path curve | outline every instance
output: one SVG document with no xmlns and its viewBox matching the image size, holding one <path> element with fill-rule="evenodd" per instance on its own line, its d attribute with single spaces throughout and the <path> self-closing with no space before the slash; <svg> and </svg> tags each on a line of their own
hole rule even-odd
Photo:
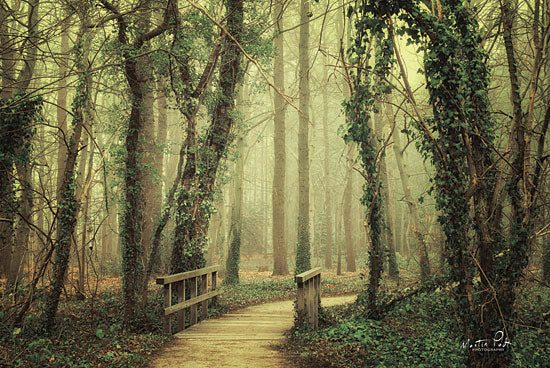
<svg viewBox="0 0 550 368">
<path fill-rule="evenodd" d="M 285 338 L 284 334 L 292 327 L 294 318 L 293 311 L 293 301 L 283 301 L 248 307 L 232 313 L 226 314 L 219 318 L 206 320 L 175 335 L 175 339 L 157 353 L 150 363 L 150 368 L 173 368 L 177 367 L 200 368 L 212 368 L 216 367 L 231 368 L 289 368 L 294 365 L 275 347 Z M 337 297 L 322 297 L 322 306 L 328 306 L 354 302 L 356 295 Z"/>
</svg>

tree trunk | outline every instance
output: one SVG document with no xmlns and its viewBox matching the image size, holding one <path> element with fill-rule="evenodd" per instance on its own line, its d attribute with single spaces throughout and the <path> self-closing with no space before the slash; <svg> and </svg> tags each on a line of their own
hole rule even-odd
<svg viewBox="0 0 550 368">
<path fill-rule="evenodd" d="M 285 178 L 286 168 L 285 125 L 286 103 L 281 95 L 277 91 L 274 96 L 274 169 L 272 195 L 272 231 L 273 253 L 274 262 L 273 275 L 284 275 L 288 274 L 288 268 L 286 250 L 285 215 Z M 276 52 L 274 62 L 274 85 L 282 95 L 285 91 L 284 68 L 284 36 L 280 33 L 283 28 L 283 4 L 282 0 L 276 0 L 274 4 L 273 16 L 273 20 L 276 25 L 276 33 L 274 41 Z"/>
<path fill-rule="evenodd" d="M 333 214 L 331 192 L 331 187 L 332 183 L 330 169 L 330 147 L 328 135 L 328 93 L 327 89 L 328 79 L 328 52 L 326 53 L 325 64 L 323 70 L 322 90 L 323 104 L 323 128 L 324 150 L 324 164 L 325 208 L 326 229 L 325 248 L 325 260 L 324 264 L 326 269 L 332 268 L 333 231 L 332 233 L 333 223 L 332 218 Z"/>
<path fill-rule="evenodd" d="M 245 142 L 242 131 L 237 139 L 237 161 L 235 165 L 234 184 L 234 201 L 232 209 L 231 220 L 229 232 L 229 244 L 228 255 L 226 261 L 226 274 L 224 282 L 228 284 L 235 284 L 239 282 L 239 268 L 240 252 L 242 237 L 242 215 L 243 193 L 244 154 L 244 148 Z"/>
<path fill-rule="evenodd" d="M 196 155 L 188 155 L 182 178 L 182 187 L 178 199 L 174 245 L 172 250 L 171 265 L 171 273 L 177 273 L 199 268 L 205 266 L 204 251 L 210 213 L 207 207 L 212 200 L 218 167 L 220 162 L 225 155 L 230 142 L 230 131 L 234 121 L 232 114 L 235 106 L 235 89 L 242 79 L 241 62 L 241 51 L 232 39 L 225 37 L 223 41 L 223 50 L 220 58 L 219 81 L 219 88 L 221 95 L 214 108 L 213 118 L 202 146 Z M 241 39 L 243 20 L 243 0 L 225 0 L 227 19 L 227 30 L 238 43 Z M 191 126 L 188 130 L 188 138 L 194 134 L 195 130 L 194 122 L 190 121 Z M 201 172 L 195 172 L 194 165 L 201 166 Z M 195 147 L 194 139 L 192 138 L 189 147 Z"/>
<path fill-rule="evenodd" d="M 61 35 L 61 45 L 60 52 L 62 56 L 59 61 L 59 67 L 58 71 L 59 79 L 56 105 L 57 121 L 57 137 L 58 141 L 57 162 L 57 200 L 60 204 L 63 193 L 61 192 L 63 177 L 65 170 L 65 160 L 67 156 L 67 152 L 69 143 L 68 139 L 67 120 L 67 95 L 68 91 L 67 86 L 67 68 L 69 45 L 69 38 L 68 31 L 66 28 Z"/>
<path fill-rule="evenodd" d="M 396 259 L 395 232 L 394 221 L 393 204 L 390 197 L 390 183 L 388 177 L 386 162 L 386 154 L 381 152 L 380 172 L 381 190 L 382 200 L 385 208 L 386 222 L 385 232 L 386 236 L 387 246 L 388 273 L 391 278 L 397 278 L 399 275 Z M 383 118 L 381 114 L 376 114 L 374 125 L 376 134 L 379 139 L 383 139 Z M 394 131 L 394 134 L 398 133 Z"/>
<path fill-rule="evenodd" d="M 87 272 L 87 258 L 86 256 L 88 247 L 91 254 L 92 248 L 87 246 L 88 239 L 87 239 L 89 215 L 88 217 L 90 201 L 90 190 L 85 190 L 80 198 L 83 201 L 82 218 L 81 251 L 80 258 L 81 256 L 79 274 L 79 291 L 84 298 L 85 294 L 85 280 Z M 83 184 L 86 185 L 91 181 L 93 169 L 94 147 L 95 147 L 92 143 L 88 150 L 88 155 L 89 155 L 87 167 L 87 172 L 85 180 L 83 180 Z M 90 123 L 89 129 L 90 134 L 92 131 L 92 126 Z"/>
<path fill-rule="evenodd" d="M 34 191 L 32 183 L 32 170 L 30 163 L 24 162 L 16 163 L 18 178 L 22 192 L 21 197 L 18 203 L 18 219 L 15 231 L 15 241 L 13 253 L 11 259 L 10 271 L 8 275 L 7 285 L 12 290 L 16 290 L 17 286 L 23 275 L 23 257 L 28 253 L 30 226 L 29 224 L 33 222 L 32 218 L 33 198 Z"/>
<path fill-rule="evenodd" d="M 342 251 L 341 253 L 342 243 L 341 231 L 342 215 L 342 209 L 341 211 L 342 206 L 338 206 L 340 207 L 338 209 L 337 207 L 335 223 L 336 222 L 335 238 L 337 243 L 337 275 L 341 275 L 342 273 L 341 263 L 341 259 Z"/>
<path fill-rule="evenodd" d="M 298 274 L 311 269 L 310 255 L 309 202 L 309 193 L 310 189 L 309 176 L 309 141 L 308 136 L 310 120 L 309 115 L 310 92 L 309 85 L 309 21 L 310 5 L 308 0 L 301 0 L 300 11 L 299 56 L 299 122 L 298 145 L 298 201 L 299 205 L 298 214 L 298 235 L 295 273 Z"/>
<path fill-rule="evenodd" d="M 58 205 L 57 226 L 57 238 L 55 246 L 56 255 L 54 265 L 53 279 L 45 303 L 44 328 L 50 332 L 55 324 L 55 317 L 64 283 L 69 261 L 71 240 L 75 227 L 79 204 L 75 198 L 74 185 L 74 173 L 78 155 L 80 140 L 84 122 L 84 113 L 88 97 L 87 84 L 82 75 L 86 73 L 83 57 L 84 50 L 90 45 L 83 40 L 87 27 L 87 18 L 84 14 L 81 18 L 81 27 L 76 47 L 76 67 L 81 77 L 73 103 L 73 110 L 74 130 L 69 142 L 61 190 L 62 198 Z"/>
<path fill-rule="evenodd" d="M 353 186 L 353 160 L 354 144 L 349 149 L 347 157 L 348 165 L 346 174 L 343 205 L 343 219 L 346 254 L 346 272 L 356 272 L 355 255 L 355 250 L 353 244 L 352 223 L 351 218 Z"/>
<path fill-rule="evenodd" d="M 2 85 L 1 84 L 0 98 L 5 99 L 13 98 L 17 92 L 26 93 L 32 79 L 37 58 L 38 46 L 39 0 L 29 0 L 28 5 L 28 20 L 25 38 L 26 42 L 21 50 L 17 50 L 17 37 L 10 37 L 14 25 L 9 18 L 11 14 L 7 11 L 7 6 L 0 6 L 0 40 L 1 48 L 0 52 Z M 3 260 L 0 264 L 0 275 L 4 274 L 13 280 L 10 276 L 12 265 L 19 263 L 18 259 L 20 251 L 16 248 L 14 227 L 16 219 L 17 206 L 14 189 L 14 162 L 15 152 L 7 152 L 23 148 L 26 142 L 14 140 L 10 143 L 13 147 L 2 147 L 0 165 L 0 256 Z M 22 64 L 19 74 L 16 78 L 15 73 L 18 63 Z M 13 134 L 13 130 L 9 127 L 7 132 L 1 132 L 1 134 Z M 16 258 L 12 264 L 12 257 L 13 251 Z M 26 176 L 26 172 L 20 172 L 20 176 Z M 9 112 L 7 119 L 10 119 Z M 0 124 L 5 124 L 3 120 Z M 10 283 L 5 284 L 9 287 Z"/>
<path fill-rule="evenodd" d="M 429 277 L 431 273 L 425 238 L 421 230 L 421 225 L 416 202 L 412 197 L 411 188 L 409 181 L 409 176 L 404 161 L 402 147 L 400 137 L 401 132 L 399 128 L 395 126 L 395 122 L 393 119 L 393 112 L 389 104 L 386 104 L 386 114 L 390 128 L 394 131 L 392 136 L 394 141 L 392 145 L 394 152 L 401 181 L 402 190 L 404 194 L 404 198 L 407 204 L 409 213 L 409 222 L 416 237 L 418 254 L 419 254 L 420 264 L 420 275 L 422 281 L 426 281 Z"/>
</svg>

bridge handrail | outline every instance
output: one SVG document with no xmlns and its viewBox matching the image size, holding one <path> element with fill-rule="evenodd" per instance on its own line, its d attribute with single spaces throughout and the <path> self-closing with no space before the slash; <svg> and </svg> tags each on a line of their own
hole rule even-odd
<svg viewBox="0 0 550 368">
<path fill-rule="evenodd" d="M 298 283 L 303 283 L 321 273 L 321 267 L 317 267 L 304 272 L 295 276 L 295 281 Z"/>
<path fill-rule="evenodd" d="M 162 285 L 175 282 L 185 280 L 194 277 L 200 276 L 214 271 L 218 272 L 220 268 L 219 264 L 212 266 L 186 272 L 168 275 L 157 277 L 156 282 L 157 284 Z"/>
<path fill-rule="evenodd" d="M 317 267 L 304 272 L 295 276 L 295 281 L 297 284 L 297 309 L 298 315 L 303 315 L 308 323 L 309 322 L 316 330 L 318 327 L 318 312 L 320 304 L 320 297 L 321 268 Z"/>
<path fill-rule="evenodd" d="M 186 308 L 190 308 L 189 321 L 190 325 L 198 323 L 198 304 L 201 303 L 201 320 L 206 319 L 208 312 L 208 300 L 217 296 L 221 292 L 216 289 L 217 285 L 217 275 L 220 269 L 219 265 L 208 267 L 187 272 L 157 277 L 156 283 L 164 286 L 164 307 L 165 329 L 169 334 L 172 331 L 171 320 L 173 314 L 177 313 L 177 332 L 186 328 L 185 323 Z M 172 294 L 173 284 L 177 295 L 177 303 L 172 305 Z M 186 289 L 189 289 L 189 299 L 186 300 Z"/>
</svg>

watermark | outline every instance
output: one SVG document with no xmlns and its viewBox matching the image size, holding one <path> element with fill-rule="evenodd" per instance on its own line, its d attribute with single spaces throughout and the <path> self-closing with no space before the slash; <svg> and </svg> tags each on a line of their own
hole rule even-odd
<svg viewBox="0 0 550 368">
<path fill-rule="evenodd" d="M 485 339 L 477 340 L 473 342 L 469 339 L 461 344 L 462 349 L 468 349 L 475 352 L 504 352 L 512 345 L 508 338 L 504 336 L 503 331 L 497 331 L 492 339 Z"/>
</svg>

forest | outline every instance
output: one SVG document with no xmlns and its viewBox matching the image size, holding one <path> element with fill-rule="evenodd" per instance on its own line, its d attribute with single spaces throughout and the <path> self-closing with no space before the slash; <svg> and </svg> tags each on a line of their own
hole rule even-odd
<svg viewBox="0 0 550 368">
<path fill-rule="evenodd" d="M 550 0 L 0 0 L 0 367 L 550 367 L 550 94 Z M 246 338 L 218 332 L 219 344 L 231 346 L 231 364 L 223 360 L 224 349 L 195 351 L 209 361 L 169 349 L 195 349 L 191 339 L 174 339 L 168 308 L 187 300 L 179 325 L 184 328 L 198 318 L 189 300 L 197 295 L 197 287 L 220 292 L 212 301 L 201 301 L 204 311 L 197 326 L 255 310 L 269 320 L 270 306 L 285 305 L 289 313 L 280 337 L 265 338 L 267 346 L 247 345 Z M 299 276 L 320 267 L 319 323 L 311 326 L 300 312 Z M 220 274 L 171 287 L 158 281 L 218 265 Z"/>
</svg>

